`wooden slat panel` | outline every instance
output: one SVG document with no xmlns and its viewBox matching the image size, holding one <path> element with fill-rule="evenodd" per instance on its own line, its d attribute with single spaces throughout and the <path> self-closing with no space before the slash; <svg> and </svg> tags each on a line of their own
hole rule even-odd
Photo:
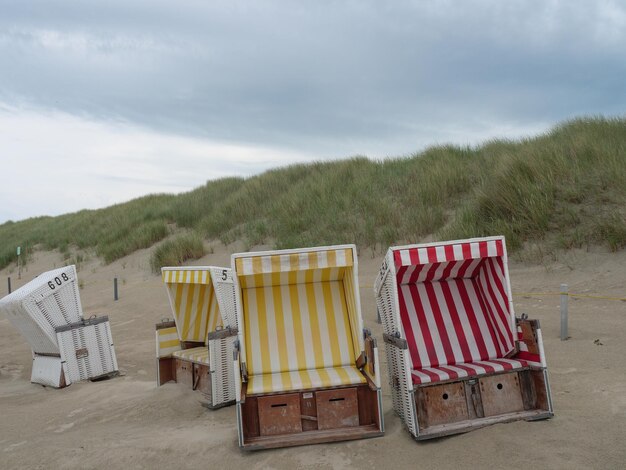
<svg viewBox="0 0 626 470">
<path fill-rule="evenodd" d="M 322 391 L 315 392 L 318 417 L 318 427 L 320 430 L 358 426 L 359 424 L 359 418 L 357 394 L 356 388 L 339 389 Z"/>
<path fill-rule="evenodd" d="M 428 426 L 458 422 L 469 418 L 465 393 L 465 388 L 463 382 L 458 382 L 449 384 L 426 387 L 422 389 L 422 394 L 417 396 L 424 401 L 418 405 L 418 408 L 427 415 L 423 417 L 423 422 Z"/>
<path fill-rule="evenodd" d="M 501 374 L 479 379 L 482 401 L 485 417 L 498 415 L 506 413 L 524 411 L 524 405 L 517 372 L 510 374 Z"/>
<path fill-rule="evenodd" d="M 190 387 L 194 386 L 193 385 L 193 364 L 189 361 L 178 359 L 174 359 L 175 363 L 175 368 L 176 374 L 175 379 L 177 383 L 182 383 Z"/>
</svg>

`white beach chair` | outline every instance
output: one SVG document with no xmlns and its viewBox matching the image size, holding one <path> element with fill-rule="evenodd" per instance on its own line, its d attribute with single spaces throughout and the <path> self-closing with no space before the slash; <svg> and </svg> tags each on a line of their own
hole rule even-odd
<svg viewBox="0 0 626 470">
<path fill-rule="evenodd" d="M 234 366 L 237 391 L 237 416 L 240 447 L 251 450 L 382 436 L 384 431 L 377 346 L 374 339 L 363 327 L 358 286 L 356 249 L 354 245 L 236 254 L 232 256 L 236 297 L 236 305 L 240 331 Z"/>
<path fill-rule="evenodd" d="M 234 287 L 230 268 L 212 267 L 162 267 L 162 279 L 166 286 L 174 320 L 162 321 L 156 325 L 157 365 L 157 386 L 172 380 L 189 385 L 194 390 L 200 390 L 206 398 L 206 407 L 217 408 L 235 403 L 235 394 L 232 364 L 234 345 L 237 339 L 237 321 L 234 303 Z"/>
<path fill-rule="evenodd" d="M 504 236 L 396 247 L 389 249 L 374 285 L 378 310 L 382 320 L 388 360 L 388 369 L 394 409 L 415 439 L 426 439 L 463 432 L 494 423 L 518 420 L 538 420 L 553 416 L 549 383 L 540 326 L 538 320 L 516 319 L 513 309 Z"/>
<path fill-rule="evenodd" d="M 76 381 L 106 378 L 118 374 L 118 368 L 108 317 L 94 317 L 84 321 L 75 267 L 72 265 L 43 273 L 22 287 L 0 300 L 0 312 L 4 313 L 30 344 L 33 352 L 33 362 L 31 382 L 58 388 L 65 387 Z"/>
</svg>

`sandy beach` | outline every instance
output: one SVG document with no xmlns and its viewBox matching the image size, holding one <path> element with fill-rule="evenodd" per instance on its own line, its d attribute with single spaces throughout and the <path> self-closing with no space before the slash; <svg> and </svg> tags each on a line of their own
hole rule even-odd
<svg viewBox="0 0 626 470">
<path fill-rule="evenodd" d="M 559 296 L 514 295 L 516 314 L 526 313 L 541 320 L 556 417 L 548 421 L 501 424 L 464 434 L 427 442 L 414 442 L 393 412 L 386 375 L 381 326 L 377 324 L 372 284 L 383 254 L 361 253 L 359 260 L 360 291 L 365 325 L 380 340 L 386 434 L 383 438 L 247 453 L 237 448 L 234 406 L 211 412 L 200 405 L 201 395 L 173 382 L 157 388 L 155 382 L 154 324 L 163 318 L 172 316 L 161 277 L 149 272 L 149 250 L 142 250 L 106 266 L 93 256 L 80 265 L 81 299 L 85 315 L 109 315 L 121 376 L 107 381 L 79 383 L 58 391 L 30 383 L 31 353 L 27 343 L 5 318 L 0 318 L 0 468 L 14 469 L 134 468 L 138 469 L 227 467 L 232 468 L 573 468 L 625 468 L 626 464 L 626 301 L 570 298 L 570 340 L 563 342 L 559 339 Z M 568 283 L 571 292 L 619 297 L 626 297 L 626 252 L 611 253 L 578 251 L 565 254 L 560 261 L 547 266 L 532 265 L 511 261 L 510 272 L 513 293 L 557 292 L 561 283 Z M 37 252 L 18 281 L 16 271 L 0 270 L 0 295 L 6 295 L 6 277 L 11 276 L 14 290 L 41 272 L 64 265 L 59 252 Z M 235 245 L 214 247 L 214 252 L 190 264 L 230 266 L 230 253 L 243 247 Z M 120 300 L 113 302 L 113 277 L 119 278 Z"/>
</svg>

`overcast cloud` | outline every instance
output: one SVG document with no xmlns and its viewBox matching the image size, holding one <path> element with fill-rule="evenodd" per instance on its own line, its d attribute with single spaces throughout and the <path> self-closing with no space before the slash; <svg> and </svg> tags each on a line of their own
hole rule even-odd
<svg viewBox="0 0 626 470">
<path fill-rule="evenodd" d="M 475 144 L 487 138 L 524 136 L 540 132 L 558 121 L 581 115 L 624 115 L 626 108 L 626 3 L 614 1 L 462 1 L 384 2 L 372 1 L 260 2 L 214 1 L 177 2 L 141 1 L 74 2 L 0 1 L 0 221 L 99 207 L 151 192 L 180 192 L 225 175 L 250 175 L 281 164 L 362 154 L 375 158 L 407 154 L 437 143 Z"/>
</svg>

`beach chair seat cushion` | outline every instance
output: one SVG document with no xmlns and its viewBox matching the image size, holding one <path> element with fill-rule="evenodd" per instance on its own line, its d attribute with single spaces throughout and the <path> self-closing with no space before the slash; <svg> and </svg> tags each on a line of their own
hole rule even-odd
<svg viewBox="0 0 626 470">
<path fill-rule="evenodd" d="M 200 364 L 209 365 L 209 352 L 208 347 L 204 346 L 176 351 L 171 355 L 177 358 L 187 360 L 191 362 Z"/>
<path fill-rule="evenodd" d="M 263 374 L 250 376 L 248 380 L 247 391 L 248 395 L 283 392 L 340 386 L 355 385 L 366 383 L 366 379 L 359 369 L 353 366 L 340 366 L 324 368 L 281 372 L 269 374 Z"/>
<path fill-rule="evenodd" d="M 461 363 L 450 365 L 445 365 L 434 367 L 426 367 L 412 370 L 412 379 L 414 384 L 420 385 L 470 377 L 477 377 L 494 373 L 521 370 L 526 368 L 530 365 L 524 359 L 511 359 L 502 358 L 466 363 Z"/>
</svg>

